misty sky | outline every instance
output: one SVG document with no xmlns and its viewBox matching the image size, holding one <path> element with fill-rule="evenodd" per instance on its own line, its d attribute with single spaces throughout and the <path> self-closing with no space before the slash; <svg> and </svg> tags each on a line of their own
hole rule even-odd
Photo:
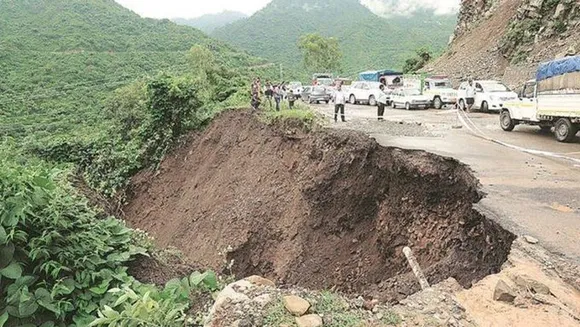
<svg viewBox="0 0 580 327">
<path fill-rule="evenodd" d="M 145 17 L 158 18 L 192 18 L 211 13 L 218 13 L 226 10 L 239 11 L 244 13 L 250 15 L 267 5 L 272 0 L 116 0 L 117 2 L 126 7 Z M 426 8 L 435 9 L 437 13 L 443 14 L 456 12 L 459 6 L 460 0 L 361 0 L 362 3 L 378 14 L 384 15 L 388 15 L 394 12 L 405 15 L 410 13 L 419 8 Z"/>
</svg>

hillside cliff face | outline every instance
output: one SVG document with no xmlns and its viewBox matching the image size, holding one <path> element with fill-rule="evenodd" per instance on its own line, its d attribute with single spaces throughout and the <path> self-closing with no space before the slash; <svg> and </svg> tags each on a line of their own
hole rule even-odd
<svg viewBox="0 0 580 327">
<path fill-rule="evenodd" d="M 479 79 L 486 78 L 499 79 L 514 87 L 529 79 L 533 78 L 537 65 L 541 62 L 568 55 L 576 54 L 580 49 L 580 1 L 576 0 L 463 0 L 459 16 L 459 20 L 452 41 L 444 55 L 426 68 L 427 72 L 448 74 L 457 81 L 473 78 Z"/>
</svg>

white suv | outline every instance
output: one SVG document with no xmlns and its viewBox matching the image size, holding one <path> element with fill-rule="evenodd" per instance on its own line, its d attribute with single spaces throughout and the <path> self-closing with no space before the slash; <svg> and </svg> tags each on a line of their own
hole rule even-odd
<svg viewBox="0 0 580 327">
<path fill-rule="evenodd" d="M 352 84 L 349 90 L 349 97 L 348 99 L 351 104 L 363 103 L 368 104 L 372 106 L 376 106 L 381 92 L 380 87 L 381 83 L 377 82 L 357 81 Z M 390 100 L 390 97 L 388 96 L 387 100 Z"/>
<path fill-rule="evenodd" d="M 518 95 L 499 81 L 487 80 L 482 80 L 478 81 L 474 81 L 473 85 L 475 89 L 475 99 L 473 109 L 479 109 L 485 112 L 490 111 L 501 111 L 506 102 L 513 101 L 518 99 Z M 459 104 L 461 108 L 465 108 L 467 104 L 466 98 L 467 94 L 467 88 L 470 84 L 467 82 L 463 82 L 460 86 L 458 92 Z"/>
</svg>

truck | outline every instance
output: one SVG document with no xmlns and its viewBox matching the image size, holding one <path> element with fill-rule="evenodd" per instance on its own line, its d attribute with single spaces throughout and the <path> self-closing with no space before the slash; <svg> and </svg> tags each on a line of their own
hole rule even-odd
<svg viewBox="0 0 580 327">
<path fill-rule="evenodd" d="M 500 126 L 505 131 L 512 132 L 517 125 L 523 124 L 539 126 L 544 131 L 549 132 L 553 127 L 555 138 L 561 142 L 572 142 L 580 129 L 580 56 L 573 56 L 543 63 L 539 65 L 536 74 L 536 78 L 525 83 L 518 99 L 505 104 L 500 114 Z"/>
<path fill-rule="evenodd" d="M 401 86 L 403 73 L 392 70 L 384 69 L 386 70 L 379 70 L 367 71 L 359 73 L 359 80 L 369 82 L 379 82 L 383 84 L 388 88 L 393 89 Z"/>
<path fill-rule="evenodd" d="M 408 74 L 403 76 L 403 87 L 407 89 L 416 89 L 420 91 L 422 95 L 424 95 L 430 98 L 431 104 L 435 109 L 441 109 L 445 105 L 456 104 L 458 95 L 457 91 L 453 89 L 450 79 L 446 76 L 440 75 L 436 75 L 425 77 L 422 75 L 410 75 Z"/>
</svg>

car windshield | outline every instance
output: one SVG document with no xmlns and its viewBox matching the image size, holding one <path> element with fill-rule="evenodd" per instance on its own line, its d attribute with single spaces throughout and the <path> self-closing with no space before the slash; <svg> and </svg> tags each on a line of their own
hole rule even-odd
<svg viewBox="0 0 580 327">
<path fill-rule="evenodd" d="M 485 91 L 490 92 L 505 92 L 509 91 L 509 88 L 503 84 L 499 83 L 486 83 L 482 85 L 484 86 Z"/>
<path fill-rule="evenodd" d="M 331 85 L 333 81 L 331 80 L 333 79 L 327 78 L 318 78 L 318 83 L 323 85 L 327 86 Z"/>
<path fill-rule="evenodd" d="M 446 80 L 444 81 L 437 81 L 432 83 L 433 87 L 436 88 L 440 89 L 443 88 L 452 88 L 452 85 L 450 81 Z"/>
<path fill-rule="evenodd" d="M 411 90 L 406 90 L 402 93 L 404 93 L 404 95 L 409 96 L 421 95 L 420 91 L 418 90 L 413 89 Z"/>
</svg>

